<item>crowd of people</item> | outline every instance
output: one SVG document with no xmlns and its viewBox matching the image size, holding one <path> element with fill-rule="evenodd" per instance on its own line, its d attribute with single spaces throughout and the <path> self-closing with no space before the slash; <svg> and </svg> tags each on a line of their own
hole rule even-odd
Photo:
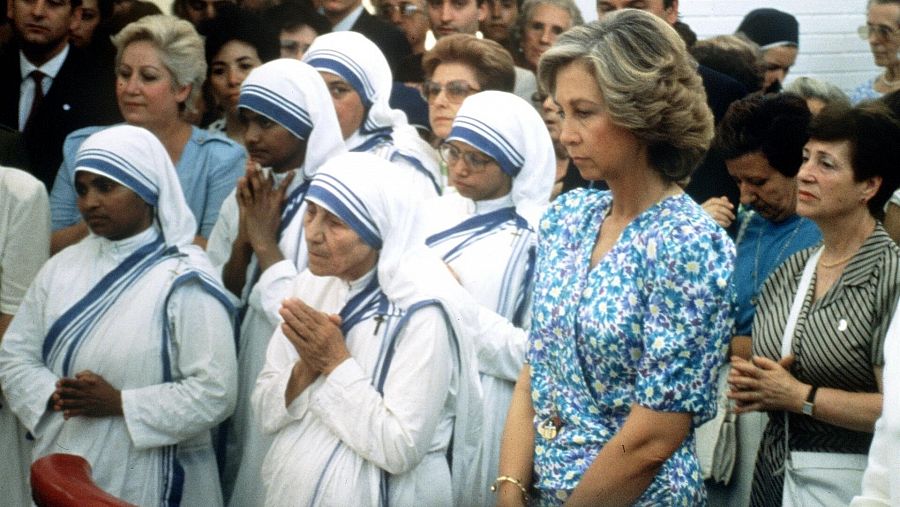
<svg viewBox="0 0 900 507">
<path fill-rule="evenodd" d="M 6 0 L 7 23 L 0 28 L 0 383 L 0 479 L 8 505 L 31 505 L 30 465 L 60 453 L 78 455 L 91 467 L 89 485 L 133 505 L 792 505 L 882 506 L 900 504 L 900 359 L 900 61 L 900 0 L 869 0 L 862 35 L 883 72 L 848 95 L 830 83 L 803 76 L 784 82 L 801 50 L 797 18 L 774 8 L 753 9 L 735 32 L 701 40 L 678 17 L 678 0 L 597 0 L 597 21 L 586 24 L 573 0 L 373 0 L 371 13 L 359 0 L 175 0 L 168 16 L 143 0 Z"/>
</svg>

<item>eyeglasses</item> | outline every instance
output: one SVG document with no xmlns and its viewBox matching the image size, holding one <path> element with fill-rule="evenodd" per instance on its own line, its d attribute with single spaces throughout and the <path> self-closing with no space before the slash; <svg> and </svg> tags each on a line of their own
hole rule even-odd
<svg viewBox="0 0 900 507">
<path fill-rule="evenodd" d="M 422 96 L 427 102 L 431 102 L 436 99 L 443 89 L 446 96 L 449 101 L 453 103 L 460 103 L 468 96 L 482 90 L 471 87 L 468 83 L 462 80 L 454 80 L 442 85 L 442 84 L 427 80 L 423 85 L 421 92 Z"/>
<path fill-rule="evenodd" d="M 391 18 L 395 13 L 399 13 L 403 17 L 407 18 L 411 17 L 417 13 L 423 11 L 417 5 L 410 3 L 403 2 L 396 5 L 394 4 L 382 4 L 379 10 L 382 17 L 387 18 Z"/>
<path fill-rule="evenodd" d="M 477 173 L 484 172 L 489 164 L 497 162 L 492 158 L 475 151 L 463 151 L 452 144 L 445 142 L 440 145 L 439 152 L 442 160 L 449 166 L 454 166 L 462 159 L 472 173 Z"/>
<path fill-rule="evenodd" d="M 882 25 L 868 25 L 863 25 L 858 28 L 858 35 L 864 40 L 868 40 L 870 36 L 874 35 L 878 39 L 883 40 L 887 40 L 895 36 L 897 32 L 897 30 L 888 26 Z"/>
</svg>

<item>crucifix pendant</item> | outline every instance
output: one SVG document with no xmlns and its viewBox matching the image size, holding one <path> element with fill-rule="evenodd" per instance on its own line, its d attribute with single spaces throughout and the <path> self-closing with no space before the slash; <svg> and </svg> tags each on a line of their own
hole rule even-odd
<svg viewBox="0 0 900 507">
<path fill-rule="evenodd" d="M 562 422 L 560 420 L 556 414 L 542 421 L 538 426 L 537 430 L 541 437 L 547 440 L 553 440 L 557 435 Z"/>
</svg>

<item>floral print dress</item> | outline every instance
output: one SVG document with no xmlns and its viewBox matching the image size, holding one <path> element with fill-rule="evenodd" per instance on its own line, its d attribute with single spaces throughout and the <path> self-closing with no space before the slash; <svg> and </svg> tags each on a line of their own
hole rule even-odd
<svg viewBox="0 0 900 507">
<path fill-rule="evenodd" d="M 540 223 L 532 322 L 527 359 L 532 369 L 531 385 L 536 425 L 555 416 L 562 424 L 555 438 L 547 439 L 536 432 L 534 462 L 536 491 L 540 505 L 561 504 L 574 489 L 605 443 L 621 429 L 634 403 L 659 412 L 692 412 L 694 427 L 715 416 L 717 372 L 724 361 L 732 324 L 734 245 L 723 230 L 685 194 L 669 197 L 650 207 L 629 224 L 609 252 L 591 269 L 590 259 L 595 240 L 612 203 L 612 195 L 606 191 L 577 190 L 563 195 L 552 205 Z M 692 433 L 664 465 L 636 505 L 704 505 L 705 493 Z"/>
</svg>

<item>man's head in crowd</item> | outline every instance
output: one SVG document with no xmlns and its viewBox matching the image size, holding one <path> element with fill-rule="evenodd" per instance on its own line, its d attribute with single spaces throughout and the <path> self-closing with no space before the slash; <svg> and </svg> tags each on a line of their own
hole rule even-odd
<svg viewBox="0 0 900 507">
<path fill-rule="evenodd" d="M 395 25 L 403 31 L 414 53 L 424 52 L 424 46 L 427 33 L 430 27 L 429 11 L 425 0 L 376 0 L 374 3 L 378 16 L 385 21 Z"/>
<path fill-rule="evenodd" d="M 236 3 L 232 0 L 175 0 L 172 5 L 172 12 L 177 16 L 187 20 L 192 23 L 195 27 L 205 20 L 215 18 L 220 10 L 230 3 Z"/>
<path fill-rule="evenodd" d="M 361 0 L 323 0 L 320 6 L 325 16 L 333 25 L 341 21 L 362 4 Z"/>
<path fill-rule="evenodd" d="M 598 18 L 602 18 L 604 15 L 614 11 L 629 8 L 643 10 L 651 13 L 665 20 L 670 24 L 675 24 L 678 18 L 678 0 L 597 0 L 596 6 Z"/>
<path fill-rule="evenodd" d="M 8 0 L 7 9 L 7 17 L 12 20 L 15 33 L 20 46 L 26 57 L 32 63 L 39 66 L 58 54 L 68 43 L 70 26 L 77 16 L 77 10 L 81 4 L 81 0 Z"/>
<path fill-rule="evenodd" d="M 436 38 L 458 33 L 467 34 L 474 34 L 478 31 L 480 23 L 486 19 L 488 15 L 487 0 L 428 0 L 428 9 L 432 30 Z"/>
</svg>

